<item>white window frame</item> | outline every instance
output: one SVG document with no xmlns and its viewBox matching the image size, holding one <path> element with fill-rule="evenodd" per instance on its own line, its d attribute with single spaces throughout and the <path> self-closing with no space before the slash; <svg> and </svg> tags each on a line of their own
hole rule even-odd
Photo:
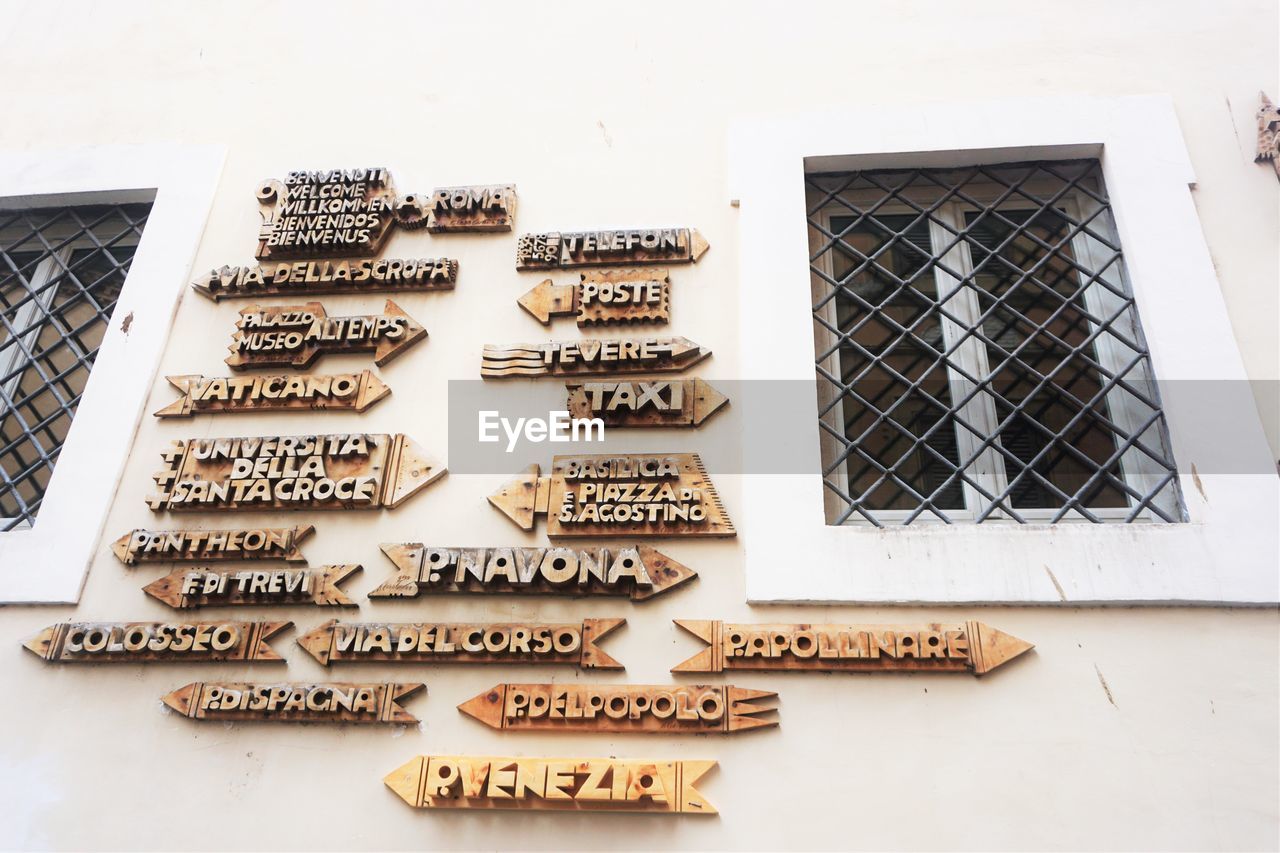
<svg viewBox="0 0 1280 853">
<path fill-rule="evenodd" d="M 1274 604 L 1280 601 L 1276 520 L 1280 515 L 1280 487 L 1189 189 L 1195 180 L 1171 100 L 1164 95 L 1116 98 L 1049 98 L 891 106 L 854 106 L 834 112 L 746 120 L 731 127 L 729 138 L 729 197 L 739 208 L 739 341 L 769 341 L 769 346 L 741 346 L 744 379 L 814 382 L 814 344 L 804 172 L 913 167 L 942 167 L 1098 157 L 1155 374 L 1161 381 L 1212 380 L 1233 382 L 1233 454 L 1251 461 L 1250 474 L 1189 470 L 1209 449 L 1203 413 L 1184 397 L 1163 400 L 1188 520 L 1179 524 L 958 524 L 885 527 L 826 524 L 816 408 L 781 412 L 762 393 L 734 401 L 744 424 L 746 453 L 761 453 L 777 435 L 786 435 L 808 455 L 806 474 L 743 474 L 737 527 L 744 547 L 747 596 L 752 603 L 1161 603 Z"/>
<path fill-rule="evenodd" d="M 177 303 L 183 293 L 215 193 L 225 154 L 224 145 L 141 145 L 58 150 L 0 152 L 0 209 L 153 201 L 147 223 L 33 526 L 0 533 L 0 603 L 77 603 L 163 355 Z M 126 332 L 121 318 L 132 316 Z"/>
</svg>

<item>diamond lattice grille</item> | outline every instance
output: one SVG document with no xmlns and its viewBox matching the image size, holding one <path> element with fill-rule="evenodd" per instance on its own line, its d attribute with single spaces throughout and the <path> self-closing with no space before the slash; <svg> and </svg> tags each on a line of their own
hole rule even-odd
<svg viewBox="0 0 1280 853">
<path fill-rule="evenodd" d="M 820 420 L 829 523 L 864 521 L 877 525 L 910 523 L 919 519 L 1020 522 L 1182 520 L 1180 496 L 1158 395 L 1098 166 L 1094 160 L 946 170 L 869 171 L 815 174 L 806 176 Z"/>
</svg>

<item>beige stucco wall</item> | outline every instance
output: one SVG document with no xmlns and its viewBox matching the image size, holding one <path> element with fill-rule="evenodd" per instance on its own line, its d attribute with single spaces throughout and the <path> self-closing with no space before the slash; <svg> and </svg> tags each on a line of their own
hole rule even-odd
<svg viewBox="0 0 1280 853">
<path fill-rule="evenodd" d="M 80 605 L 0 613 L 0 679 L 11 691 L 0 713 L 0 847 L 337 848 L 1255 848 L 1280 847 L 1279 619 L 1269 610 L 748 608 L 743 602 L 742 542 L 657 544 L 702 575 L 693 587 L 646 604 L 516 599 L 405 602 L 361 607 L 364 619 L 504 620 L 628 616 L 629 626 L 604 646 L 629 668 L 609 680 L 659 684 L 698 645 L 669 624 L 674 617 L 733 621 L 897 621 L 980 618 L 1037 644 L 1037 652 L 980 681 L 967 677 L 732 676 L 726 682 L 780 691 L 782 728 L 724 739 L 502 736 L 458 715 L 453 706 L 499 681 L 581 680 L 580 672 L 526 667 L 346 667 L 328 673 L 333 680 L 422 679 L 429 691 L 408 705 L 424 722 L 415 730 L 197 724 L 164 711 L 158 697 L 191 680 L 323 679 L 327 673 L 291 641 L 329 615 L 302 608 L 258 612 L 295 620 L 300 630 L 276 643 L 291 661 L 286 667 L 48 667 L 18 646 L 41 627 L 67 618 L 137 620 L 175 616 L 139 590 L 164 568 L 125 569 L 104 544 L 133 527 L 182 525 L 183 517 L 154 518 L 143 502 L 162 447 L 172 438 L 281 432 L 402 431 L 442 454 L 447 379 L 476 377 L 481 344 L 547 336 L 513 301 L 537 279 L 512 271 L 513 237 L 393 235 L 387 256 L 445 253 L 463 264 L 455 293 L 395 296 L 431 338 L 381 373 L 396 393 L 363 416 L 205 418 L 177 424 L 144 419 Z M 876 101 L 933 101 L 1013 95 L 1171 93 L 1198 176 L 1197 201 L 1245 361 L 1254 379 L 1277 380 L 1277 181 L 1251 155 L 1257 89 L 1277 92 L 1274 3 L 1126 4 L 925 3 L 737 6 L 573 4 L 483 9 L 451 5 L 80 4 L 9 2 L 0 11 L 0 149 L 163 141 L 226 143 L 228 160 L 194 269 L 250 260 L 258 217 L 250 193 L 261 179 L 304 167 L 387 165 L 401 189 L 506 181 L 519 185 L 518 229 L 673 223 L 698 226 L 714 246 L 702 262 L 675 275 L 672 329 L 714 349 L 700 376 L 737 379 L 735 214 L 724 189 L 725 129 L 735 116 Z M 417 753 L 718 758 L 702 789 L 722 813 L 717 819 L 412 812 L 379 779 Z M 483 501 L 505 478 L 450 476 L 393 513 L 236 517 L 235 523 L 315 521 L 319 531 L 305 550 L 312 563 L 364 562 L 365 572 L 346 585 L 361 600 L 389 569 L 376 544 L 406 539 L 451 545 L 534 544 Z M 238 304 L 214 305 L 189 292 L 180 306 L 161 373 L 220 373 Z M 333 313 L 374 311 L 381 296 L 324 298 Z M 364 366 L 363 359 L 328 358 L 325 372 Z M 732 514 L 738 486 L 728 477 L 717 483 Z M 158 376 L 149 412 L 172 399 Z M 678 434 L 671 449 L 697 449 L 698 434 Z"/>
</svg>

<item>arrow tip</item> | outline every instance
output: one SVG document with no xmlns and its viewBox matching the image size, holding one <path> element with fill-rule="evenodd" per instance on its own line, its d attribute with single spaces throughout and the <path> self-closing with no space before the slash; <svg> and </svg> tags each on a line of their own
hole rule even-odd
<svg viewBox="0 0 1280 853">
<path fill-rule="evenodd" d="M 977 621 L 968 623 L 971 651 L 974 661 L 975 674 L 982 675 L 1033 649 L 1035 645 Z"/>
<path fill-rule="evenodd" d="M 684 760 L 682 764 L 682 771 L 683 789 L 680 793 L 681 799 L 681 812 L 686 813 L 711 814 L 717 814 L 717 811 L 694 786 L 708 772 L 717 766 L 717 762 L 712 760 L 700 761 Z"/>
<path fill-rule="evenodd" d="M 505 684 L 499 684 L 456 706 L 459 711 L 493 728 L 502 729 L 502 713 L 505 702 Z"/>
<path fill-rule="evenodd" d="M 408 498 L 444 475 L 447 470 L 444 466 L 429 458 L 419 445 L 407 436 L 401 436 L 398 446 L 398 453 L 389 488 L 389 496 L 386 502 L 387 508 L 395 508 Z"/>
<path fill-rule="evenodd" d="M 199 687 L 199 682 L 192 682 L 162 697 L 162 702 L 183 716 L 188 716 L 192 710 L 193 700 Z"/>
<path fill-rule="evenodd" d="M 337 620 L 331 620 L 295 640 L 299 645 L 316 659 L 320 664 L 328 666 L 330 657 L 331 641 Z"/>
<path fill-rule="evenodd" d="M 520 306 L 544 325 L 550 325 L 553 305 L 552 290 L 554 286 L 552 279 L 544 279 L 517 299 Z"/>
<path fill-rule="evenodd" d="M 694 379 L 694 388 L 693 424 L 697 426 L 729 402 L 728 398 L 703 379 Z"/>
<path fill-rule="evenodd" d="M 383 782 L 398 796 L 411 806 L 418 806 L 418 793 L 425 769 L 426 756 L 418 756 L 385 776 Z"/>
<path fill-rule="evenodd" d="M 650 546 L 640 545 L 638 551 L 641 561 L 652 582 L 651 586 L 636 586 L 632 594 L 633 601 L 642 601 L 666 592 L 697 577 L 697 573 Z"/>
<path fill-rule="evenodd" d="M 365 370 L 362 375 L 355 408 L 356 412 L 362 412 L 391 393 L 390 387 L 383 382 L 380 377 L 369 370 Z"/>
<path fill-rule="evenodd" d="M 534 463 L 517 478 L 487 498 L 490 504 L 504 514 L 520 528 L 527 531 L 534 530 L 534 516 L 540 470 L 539 465 Z"/>
<path fill-rule="evenodd" d="M 397 339 L 384 338 L 378 345 L 375 351 L 374 363 L 379 366 L 383 366 L 399 356 L 420 340 L 427 337 L 427 332 L 425 328 L 414 320 L 393 301 L 387 299 L 384 308 L 384 314 L 388 316 L 395 316 L 403 318 L 405 322 L 402 335 Z M 324 316 L 321 311 L 317 316 Z"/>
<path fill-rule="evenodd" d="M 143 590 L 147 594 L 171 607 L 178 608 L 182 597 L 179 585 L 184 573 L 182 569 L 178 569 L 170 574 L 160 578 L 144 586 Z"/>
<path fill-rule="evenodd" d="M 44 629 L 33 638 L 24 643 L 24 647 L 41 658 L 47 658 L 51 648 L 53 638 L 57 630 L 57 626 L 51 626 Z"/>
<path fill-rule="evenodd" d="M 696 263 L 709 248 L 709 243 L 701 233 L 696 229 L 691 229 L 691 259 Z"/>
<path fill-rule="evenodd" d="M 129 545 L 133 535 L 132 533 L 127 533 L 111 543 L 111 549 L 120 561 L 130 566 L 134 562 L 130 559 L 129 550 Z"/>
</svg>

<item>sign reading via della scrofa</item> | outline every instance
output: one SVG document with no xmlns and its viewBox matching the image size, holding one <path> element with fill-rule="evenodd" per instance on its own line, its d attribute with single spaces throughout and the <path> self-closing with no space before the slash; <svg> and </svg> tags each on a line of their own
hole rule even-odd
<svg viewBox="0 0 1280 853">
<path fill-rule="evenodd" d="M 695 572 L 647 545 L 614 549 L 527 548 L 523 547 L 475 548 L 428 547 L 420 543 L 390 543 L 380 547 L 397 568 L 397 574 L 369 593 L 369 598 L 395 598 L 445 594 L 491 594 L 597 596 L 622 596 L 637 601 L 654 597 L 696 577 Z"/>
<path fill-rule="evenodd" d="M 975 620 L 951 625 L 930 624 L 910 626 L 876 625 L 739 624 L 710 621 L 676 620 L 675 624 L 711 645 L 674 668 L 672 672 L 715 672 L 743 670 L 849 672 L 891 671 L 966 672 L 982 675 L 1033 648 L 1031 644 Z"/>
<path fill-rule="evenodd" d="M 639 323 L 668 323 L 670 318 L 669 299 L 669 276 L 665 270 L 656 269 L 587 271 L 580 274 L 580 282 L 575 285 L 554 285 L 551 279 L 544 280 L 519 298 L 518 304 L 545 325 L 549 326 L 552 316 L 575 314 L 579 327 L 601 324 Z"/>
<path fill-rule="evenodd" d="M 467 186 L 436 188 L 427 199 L 415 194 L 406 195 L 397 205 L 397 221 L 400 226 L 409 229 L 423 228 L 432 233 L 465 232 L 509 232 L 513 226 L 516 203 L 516 191 L 513 184 L 481 186 Z"/>
<path fill-rule="evenodd" d="M 313 375 L 280 374 L 224 377 L 206 377 L 199 375 L 167 376 L 166 380 L 183 394 L 180 398 L 154 414 L 158 417 L 189 417 L 200 414 L 267 412 L 311 412 L 321 410 L 347 410 L 362 412 L 390 393 L 390 388 L 368 369 L 355 374 Z"/>
<path fill-rule="evenodd" d="M 228 298 L 255 298 L 261 296 L 310 296 L 324 294 L 451 290 L 455 287 L 459 266 L 457 260 L 448 258 L 410 258 L 406 259 L 323 260 L 269 263 L 250 266 L 221 266 L 192 283 L 192 287 L 203 296 L 216 301 Z"/>
<path fill-rule="evenodd" d="M 277 662 L 284 661 L 266 641 L 293 624 L 288 621 L 266 622 L 229 621 L 224 622 L 171 623 L 153 622 L 84 622 L 60 623 L 46 628 L 23 646 L 48 662 L 100 662 L 111 663 L 240 661 Z"/>
<path fill-rule="evenodd" d="M 498 685 L 457 706 L 460 711 L 495 729 L 537 731 L 688 734 L 723 733 L 778 726 L 776 720 L 760 719 L 757 715 L 777 711 L 773 707 L 751 704 L 751 700 L 772 699 L 777 693 L 719 685 L 628 685 L 598 684 L 511 683 Z"/>
<path fill-rule="evenodd" d="M 542 478 L 537 464 L 489 498 L 489 502 L 524 530 L 533 530 L 537 514 L 547 514 L 547 536 L 555 537 L 688 536 L 733 536 L 736 532 L 698 454 L 635 455 L 621 456 L 554 456 L 551 476 Z"/>
<path fill-rule="evenodd" d="M 695 228 L 647 228 L 641 229 L 607 230 L 576 232 L 549 232 L 520 235 L 517 244 L 516 266 L 518 270 L 538 270 L 561 267 L 641 265 L 696 262 L 709 249 L 709 244 Z"/>
<path fill-rule="evenodd" d="M 155 475 L 159 493 L 147 498 L 152 510 L 195 511 L 291 509 L 354 509 L 393 508 L 443 475 L 446 469 L 429 460 L 418 445 L 402 434 L 343 434 L 179 440 L 163 455 L 166 467 Z"/>
<path fill-rule="evenodd" d="M 217 529 L 213 530 L 159 530 L 135 529 L 112 543 L 113 552 L 126 566 L 147 562 L 196 562 L 252 560 L 280 560 L 292 562 L 306 562 L 297 544 L 314 532 L 314 526 L 304 525 L 290 528 Z"/>
<path fill-rule="evenodd" d="M 662 761 L 579 758 L 564 759 L 463 756 L 419 756 L 386 776 L 383 782 L 414 808 L 478 809 L 486 812 L 495 808 L 578 811 L 616 811 L 676 814 L 716 814 L 716 810 L 693 786 L 717 763 L 713 761 Z"/>
<path fill-rule="evenodd" d="M 573 376 L 615 373 L 681 372 L 707 358 L 711 352 L 682 337 L 669 338 L 609 339 L 584 339 L 573 341 L 554 341 L 538 344 L 484 345 L 481 374 L 485 378 L 497 378 L 543 376 Z"/>
<path fill-rule="evenodd" d="M 372 352 L 377 366 L 385 365 L 427 336 L 426 330 L 390 300 L 386 300 L 384 314 L 328 317 L 322 303 L 312 302 L 301 305 L 262 307 L 255 305 L 242 310 L 226 362 L 233 370 L 270 367 L 307 368 L 322 354 Z"/>
<path fill-rule="evenodd" d="M 265 568 L 236 570 L 192 569 L 178 569 L 144 587 L 146 593 L 174 608 L 187 609 L 211 606 L 274 605 L 303 604 L 352 607 L 356 606 L 337 585 L 362 568 L 359 564 L 325 566 L 318 568 Z"/>
<path fill-rule="evenodd" d="M 164 704 L 186 717 L 197 720 L 393 724 L 415 724 L 419 721 L 398 703 L 425 688 L 423 683 L 291 683 L 192 682 L 162 697 Z"/>
<path fill-rule="evenodd" d="M 668 380 L 628 381 L 618 380 L 565 383 L 568 394 L 567 409 L 573 418 L 600 418 L 607 427 L 674 427 L 697 426 L 729 402 L 728 398 L 702 379 Z"/>
<path fill-rule="evenodd" d="M 460 663 L 526 663 L 572 665 L 585 669 L 623 669 L 622 665 L 598 648 L 594 643 L 625 623 L 625 619 L 586 619 L 579 623 L 344 623 L 333 620 L 299 638 L 297 642 L 324 666 L 334 662 Z"/>
</svg>

